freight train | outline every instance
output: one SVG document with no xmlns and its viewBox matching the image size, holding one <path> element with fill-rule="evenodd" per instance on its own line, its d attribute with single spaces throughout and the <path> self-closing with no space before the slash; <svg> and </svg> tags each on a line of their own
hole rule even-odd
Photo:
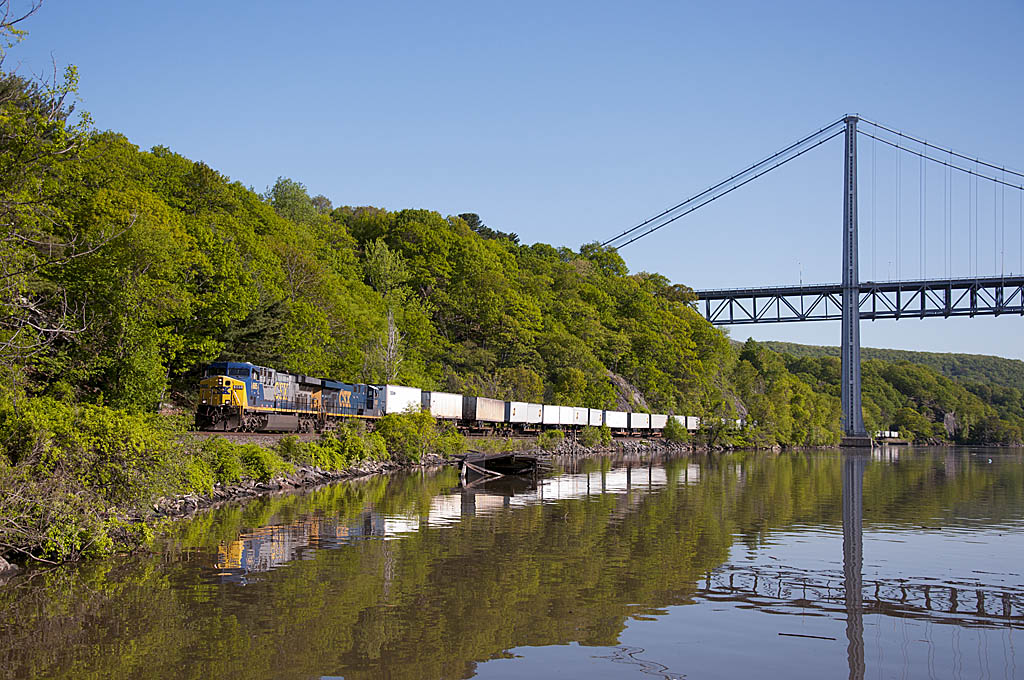
<svg viewBox="0 0 1024 680">
<path fill-rule="evenodd" d="M 340 382 L 328 379 L 287 373 L 245 362 L 210 363 L 200 382 L 200 402 L 197 409 L 196 422 L 199 429 L 226 431 L 308 432 L 329 430 L 345 419 L 378 419 L 390 414 L 422 408 L 438 419 L 452 422 L 462 431 L 469 433 L 525 433 L 551 429 L 574 430 L 586 427 L 608 426 L 614 434 L 660 434 L 671 417 L 690 432 L 698 429 L 701 421 L 698 417 L 630 412 L 503 400 L 432 391 L 392 384 L 376 385 Z"/>
</svg>

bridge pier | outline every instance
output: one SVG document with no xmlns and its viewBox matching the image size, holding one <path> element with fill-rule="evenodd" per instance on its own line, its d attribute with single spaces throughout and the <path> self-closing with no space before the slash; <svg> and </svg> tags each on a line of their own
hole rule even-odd
<svg viewBox="0 0 1024 680">
<path fill-rule="evenodd" d="M 847 116 L 845 134 L 843 252 L 842 302 L 841 379 L 842 420 L 843 436 L 840 446 L 871 447 L 871 441 L 864 427 L 861 398 L 860 324 L 860 303 L 858 257 L 857 182 L 857 116 Z"/>
</svg>

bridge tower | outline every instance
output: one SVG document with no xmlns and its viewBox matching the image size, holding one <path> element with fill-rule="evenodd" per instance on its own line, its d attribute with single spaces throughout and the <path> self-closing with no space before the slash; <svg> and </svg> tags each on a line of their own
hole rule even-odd
<svg viewBox="0 0 1024 680">
<path fill-rule="evenodd" d="M 845 127 L 843 254 L 842 294 L 841 385 L 843 446 L 871 446 L 871 441 L 866 432 L 863 420 L 861 395 L 860 306 L 858 257 L 857 184 L 857 115 L 849 115 L 844 119 Z"/>
</svg>

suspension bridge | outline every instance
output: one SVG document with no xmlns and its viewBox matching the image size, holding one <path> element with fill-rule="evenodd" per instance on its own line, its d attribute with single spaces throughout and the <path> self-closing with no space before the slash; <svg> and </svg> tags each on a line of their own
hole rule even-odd
<svg viewBox="0 0 1024 680">
<path fill-rule="evenodd" d="M 843 172 L 842 272 L 837 283 L 707 290 L 696 290 L 695 309 L 714 325 L 727 325 L 831 320 L 841 320 L 841 388 L 843 439 L 844 446 L 871 446 L 871 439 L 865 429 L 861 404 L 860 320 L 1024 315 L 1024 173 L 971 156 L 856 115 L 847 115 L 714 185 L 605 241 L 602 245 L 620 249 L 650 235 L 841 135 L 844 141 Z M 860 281 L 858 217 L 858 140 L 861 136 L 872 140 L 871 177 L 871 202 L 876 196 L 875 149 L 878 143 L 894 149 L 896 278 L 888 281 Z M 928 197 L 928 167 L 938 165 L 942 170 L 943 278 L 925 278 L 930 250 L 927 241 L 935 211 Z M 917 207 L 919 278 L 901 280 L 902 249 L 904 222 L 904 196 Z M 1021 272 L 1006 275 L 1007 194 L 1016 199 L 1017 237 Z M 957 177 L 966 178 L 967 200 L 956 201 Z M 967 276 L 952 276 L 961 257 L 967 256 Z M 983 261 L 987 267 L 990 234 L 993 271 L 980 274 Z M 904 169 L 903 157 L 913 157 Z M 872 230 L 876 225 L 872 202 Z"/>
</svg>

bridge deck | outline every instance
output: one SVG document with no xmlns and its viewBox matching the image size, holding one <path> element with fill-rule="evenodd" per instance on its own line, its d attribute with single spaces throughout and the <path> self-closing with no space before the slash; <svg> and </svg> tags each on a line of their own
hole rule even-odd
<svg viewBox="0 0 1024 680">
<path fill-rule="evenodd" d="M 883 282 L 863 282 L 859 284 L 859 307 L 861 320 L 1018 314 L 1024 316 L 1024 275 L 1009 276 L 937 279 Z M 698 298 L 695 308 L 710 322 L 717 325 L 836 320 L 842 319 L 842 285 L 838 283 L 790 286 L 746 288 L 695 291 Z"/>
</svg>

